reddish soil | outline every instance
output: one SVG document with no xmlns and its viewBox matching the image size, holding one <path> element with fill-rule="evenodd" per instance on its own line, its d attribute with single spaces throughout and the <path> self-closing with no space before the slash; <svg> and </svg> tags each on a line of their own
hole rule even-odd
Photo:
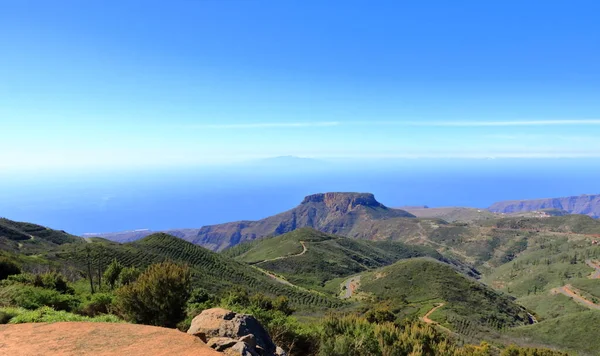
<svg viewBox="0 0 600 356">
<path fill-rule="evenodd" d="M 600 305 L 593 303 L 593 302 L 586 299 L 582 296 L 577 293 L 576 294 L 576 289 L 569 285 L 565 285 L 565 286 L 558 288 L 557 291 L 558 292 L 568 296 L 582 304 L 590 308 L 600 310 Z"/>
<path fill-rule="evenodd" d="M 188 356 L 222 356 L 223 354 L 213 350 L 196 337 L 176 330 L 150 326 L 127 324 L 74 322 L 62 322 L 58 323 L 35 323 L 8 325 L 0 325 L 0 355 L 29 356 L 54 355 L 60 356 L 91 355 L 105 356 L 119 355 L 136 356 L 140 355 L 167 356 L 179 355 Z"/>
<path fill-rule="evenodd" d="M 425 314 L 422 319 L 425 323 L 430 324 L 436 324 L 438 323 L 434 321 L 429 318 L 430 315 L 438 309 L 444 306 L 446 304 L 444 303 L 440 303 Z"/>
</svg>

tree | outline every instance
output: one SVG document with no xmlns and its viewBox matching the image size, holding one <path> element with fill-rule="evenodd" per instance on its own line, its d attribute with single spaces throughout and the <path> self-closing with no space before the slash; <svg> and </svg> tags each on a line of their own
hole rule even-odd
<svg viewBox="0 0 600 356">
<path fill-rule="evenodd" d="M 87 274 L 90 283 L 90 287 L 91 295 L 95 293 L 93 281 L 92 264 L 91 248 L 88 246 L 85 247 L 86 254 Z"/>
<path fill-rule="evenodd" d="M 137 268 L 133 267 L 126 267 L 121 270 L 119 277 L 119 283 L 123 286 L 127 285 L 136 281 L 140 275 L 141 273 Z"/>
<path fill-rule="evenodd" d="M 117 301 L 117 306 L 124 317 L 132 322 L 173 328 L 185 318 L 185 307 L 191 293 L 191 279 L 189 267 L 180 265 L 170 262 L 165 262 L 152 265 L 134 282 L 122 287 L 116 291 Z"/>
<path fill-rule="evenodd" d="M 112 291 L 116 285 L 116 284 L 123 269 L 123 266 L 115 259 L 113 259 L 113 260 L 107 268 L 104 273 L 104 277 L 105 281 L 109 286 Z"/>
<path fill-rule="evenodd" d="M 21 273 L 21 269 L 20 268 L 17 264 L 6 258 L 0 257 L 0 280 L 5 280 L 8 276 L 13 275 L 19 274 Z"/>
</svg>

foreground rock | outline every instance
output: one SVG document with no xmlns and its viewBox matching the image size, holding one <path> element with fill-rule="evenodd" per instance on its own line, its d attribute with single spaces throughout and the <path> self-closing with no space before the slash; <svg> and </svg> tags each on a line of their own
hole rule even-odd
<svg viewBox="0 0 600 356">
<path fill-rule="evenodd" d="M 252 315 L 240 314 L 221 308 L 213 308 L 205 310 L 193 319 L 188 334 L 196 336 L 206 343 L 212 348 L 229 355 L 258 356 L 285 356 L 285 352 L 274 344 L 266 330 Z"/>
<path fill-rule="evenodd" d="M 85 355 L 104 356 L 122 355 L 133 356 L 224 356 L 211 348 L 197 338 L 177 330 L 151 326 L 128 324 L 77 322 L 59 322 L 57 323 L 33 323 L 10 325 L 0 325 L 0 355 L 21 356 L 41 356 L 50 355 L 73 356 Z"/>
</svg>

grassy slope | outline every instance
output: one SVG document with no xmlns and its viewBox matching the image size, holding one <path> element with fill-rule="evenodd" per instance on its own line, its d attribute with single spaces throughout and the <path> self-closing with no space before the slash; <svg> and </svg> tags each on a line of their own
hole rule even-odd
<svg viewBox="0 0 600 356">
<path fill-rule="evenodd" d="M 309 228 L 304 228 L 276 237 L 263 239 L 240 245 L 227 250 L 223 254 L 241 261 L 254 264 L 262 268 L 284 277 L 292 283 L 310 288 L 321 289 L 330 280 L 389 265 L 401 259 L 424 256 L 429 256 L 444 261 L 444 257 L 431 248 L 420 246 L 412 246 L 397 242 L 356 240 L 323 233 Z M 300 255 L 303 250 L 301 242 L 307 247 L 307 251 Z"/>
<path fill-rule="evenodd" d="M 600 247 L 593 245 L 587 236 L 574 234 L 568 235 L 552 233 L 541 233 L 528 240 L 528 248 L 522 252 L 512 261 L 497 268 L 485 276 L 483 280 L 495 287 L 519 297 L 538 294 L 548 294 L 550 290 L 589 276 L 593 269 L 585 264 L 586 259 L 600 257 Z"/>
<path fill-rule="evenodd" d="M 257 270 L 196 245 L 166 234 L 159 233 L 151 235 L 133 243 L 119 244 L 100 239 L 95 239 L 86 244 L 72 244 L 62 246 L 61 252 L 57 254 L 57 258 L 73 263 L 81 268 L 85 267 L 87 252 L 89 248 L 95 266 L 107 266 L 114 257 L 125 265 L 143 268 L 153 263 L 169 260 L 178 261 L 189 264 L 193 269 L 195 284 L 213 293 L 220 294 L 237 287 L 245 288 L 251 292 L 261 292 L 272 295 L 287 295 L 295 305 L 322 307 L 332 307 L 340 304 L 340 302 L 315 293 L 311 293 L 279 283 Z"/>
<path fill-rule="evenodd" d="M 536 230 L 552 232 L 563 232 L 583 234 L 600 234 L 600 220 L 594 219 L 586 215 L 567 215 L 563 216 L 557 216 L 549 218 L 507 218 L 492 222 L 496 227 L 501 228 L 515 229 Z M 486 224 L 490 224 L 490 222 L 483 222 Z"/>
<path fill-rule="evenodd" d="M 487 327 L 497 328 L 522 324 L 527 320 L 525 311 L 509 298 L 470 278 L 464 276 L 448 265 L 426 258 L 419 258 L 399 262 L 387 267 L 361 275 L 361 282 L 360 291 L 373 295 L 379 299 L 398 300 L 398 296 L 403 296 L 409 304 L 429 306 L 438 302 L 445 302 L 445 306 L 434 313 L 431 318 L 452 328 L 456 328 L 460 324 L 467 322 Z"/>
<path fill-rule="evenodd" d="M 589 311 L 579 312 L 548 320 L 533 325 L 516 328 L 509 331 L 508 334 L 524 343 L 545 344 L 559 347 L 565 349 L 577 351 L 579 355 L 598 355 L 598 350 L 600 350 L 600 339 L 597 332 L 597 325 L 600 325 L 600 311 Z"/>
<path fill-rule="evenodd" d="M 2 218 L 0 218 L 0 250 L 8 251 L 24 255 L 30 255 L 39 253 L 56 246 L 67 243 L 80 243 L 84 241 L 81 237 L 74 236 L 62 231 L 50 229 L 42 226 L 29 223 L 17 222 Z"/>
<path fill-rule="evenodd" d="M 591 243 L 596 237 L 589 235 L 598 233 L 597 222 L 586 216 L 572 216 L 535 219 L 503 219 L 494 225 L 503 229 L 514 229 L 519 228 L 527 230 L 513 231 L 527 237 L 527 248 L 516 255 L 513 260 L 489 271 L 484 276 L 483 281 L 516 297 L 518 302 L 525 306 L 535 314 L 540 323 L 508 332 L 511 337 L 527 336 L 523 341 L 538 344 L 544 344 L 572 350 L 578 350 L 588 354 L 593 350 L 600 348 L 596 330 L 584 324 L 597 322 L 599 312 L 589 310 L 562 294 L 556 295 L 551 293 L 552 289 L 569 284 L 581 289 L 584 294 L 600 296 L 600 280 L 589 280 L 589 276 L 594 270 L 585 264 L 585 260 L 600 258 L 600 247 Z"/>
</svg>

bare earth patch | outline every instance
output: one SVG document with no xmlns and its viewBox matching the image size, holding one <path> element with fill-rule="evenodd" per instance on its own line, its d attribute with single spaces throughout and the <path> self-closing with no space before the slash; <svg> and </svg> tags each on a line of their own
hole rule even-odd
<svg viewBox="0 0 600 356">
<path fill-rule="evenodd" d="M 115 355 L 135 356 L 140 355 L 161 355 L 218 356 L 222 354 L 211 349 L 203 343 L 200 339 L 177 330 L 143 325 L 106 323 L 70 322 L 58 323 L 33 323 L 10 325 L 0 325 L 0 354 L 16 356 L 57 355 L 63 356 L 72 355 L 98 355 L 102 356 Z"/>
</svg>

